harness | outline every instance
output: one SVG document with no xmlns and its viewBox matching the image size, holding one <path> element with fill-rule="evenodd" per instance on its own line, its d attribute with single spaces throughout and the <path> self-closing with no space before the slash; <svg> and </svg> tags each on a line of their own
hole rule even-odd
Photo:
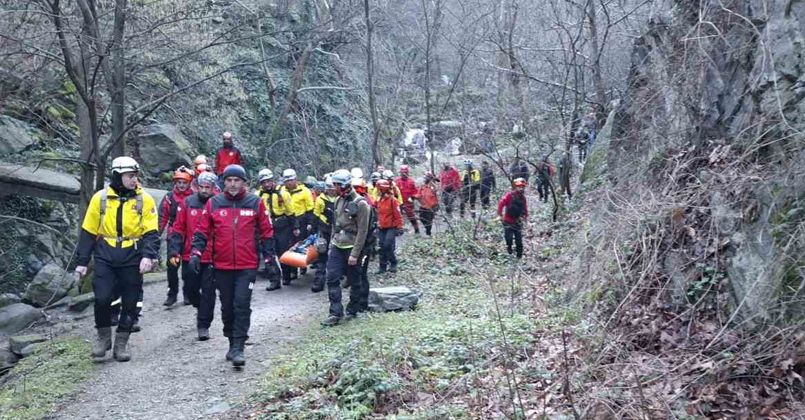
<svg viewBox="0 0 805 420">
<path fill-rule="evenodd" d="M 117 246 L 120 246 L 123 241 L 127 240 L 131 240 L 135 242 L 135 246 L 140 237 L 115 236 L 105 235 L 101 233 L 103 229 L 108 197 L 108 188 L 103 188 L 100 199 L 100 207 L 99 212 L 100 212 L 98 233 L 95 240 L 102 238 L 107 239 L 115 239 Z M 142 193 L 140 193 L 135 195 L 136 199 L 135 209 L 139 217 L 139 225 L 141 233 L 144 229 L 143 218 L 143 202 Z M 128 200 L 128 198 L 124 200 L 118 196 L 118 201 L 120 201 L 120 206 L 123 206 Z"/>
</svg>

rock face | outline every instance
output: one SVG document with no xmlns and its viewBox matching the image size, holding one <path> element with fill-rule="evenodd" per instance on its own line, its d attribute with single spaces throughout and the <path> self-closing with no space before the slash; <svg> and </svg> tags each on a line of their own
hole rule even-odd
<svg viewBox="0 0 805 420">
<path fill-rule="evenodd" d="M 94 304 L 94 293 L 87 293 L 71 298 L 69 305 L 69 311 L 80 312 Z"/>
<path fill-rule="evenodd" d="M 36 275 L 27 288 L 24 295 L 24 300 L 38 307 L 43 307 L 56 302 L 66 296 L 75 281 L 74 275 L 66 273 L 58 264 L 49 263 L 42 268 Z"/>
<path fill-rule="evenodd" d="M 13 304 L 18 303 L 21 301 L 21 297 L 13 293 L 3 293 L 5 294 L 0 294 L 0 308 Z"/>
<path fill-rule="evenodd" d="M 22 303 L 16 303 L 0 309 L 0 334 L 13 334 L 26 328 L 35 322 L 43 318 L 42 313 L 35 307 Z"/>
<path fill-rule="evenodd" d="M 35 334 L 29 334 L 31 335 L 14 336 L 9 339 L 10 350 L 14 353 L 18 355 L 24 355 L 23 350 L 32 345 L 46 341 L 47 341 L 47 338 L 41 335 Z"/>
<path fill-rule="evenodd" d="M 18 153 L 33 145 L 37 142 L 38 132 L 26 123 L 8 116 L 0 115 L 0 156 Z"/>
<path fill-rule="evenodd" d="M 369 309 L 375 312 L 384 312 L 404 310 L 411 310 L 415 308 L 419 300 L 420 293 L 405 287 L 384 287 L 382 288 L 374 288 L 370 289 L 369 298 Z"/>
<path fill-rule="evenodd" d="M 147 127 L 143 133 L 138 136 L 137 141 L 139 155 L 145 171 L 155 176 L 166 171 L 172 171 L 183 165 L 191 167 L 193 151 L 191 146 L 179 129 L 175 126 L 170 124 L 154 124 Z"/>
</svg>

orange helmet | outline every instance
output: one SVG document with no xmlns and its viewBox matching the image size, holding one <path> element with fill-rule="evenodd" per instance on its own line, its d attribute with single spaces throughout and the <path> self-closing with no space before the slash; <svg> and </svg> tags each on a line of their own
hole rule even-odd
<svg viewBox="0 0 805 420">
<path fill-rule="evenodd" d="M 376 181 L 376 186 L 380 192 L 387 192 L 391 189 L 391 184 L 389 180 L 385 179 L 378 179 L 380 180 Z"/>
<path fill-rule="evenodd" d="M 512 183 L 513 186 L 516 187 L 523 187 L 523 188 L 527 186 L 527 181 L 523 178 L 516 178 Z"/>
<path fill-rule="evenodd" d="M 205 155 L 201 154 L 202 155 L 198 155 L 194 160 L 194 166 L 198 167 L 199 165 L 203 164 L 207 164 L 207 159 Z"/>
<path fill-rule="evenodd" d="M 199 175 L 202 173 L 207 172 L 212 172 L 212 171 L 211 167 L 207 164 L 205 163 L 201 163 L 196 166 L 196 174 Z"/>
<path fill-rule="evenodd" d="M 184 167 L 180 167 L 174 172 L 173 179 L 175 181 L 180 180 L 184 180 L 188 182 L 191 182 L 193 177 L 192 173 L 193 172 L 188 169 Z"/>
</svg>

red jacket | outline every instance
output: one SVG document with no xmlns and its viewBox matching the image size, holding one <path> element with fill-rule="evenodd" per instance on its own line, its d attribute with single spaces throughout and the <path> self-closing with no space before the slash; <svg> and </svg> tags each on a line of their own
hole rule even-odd
<svg viewBox="0 0 805 420">
<path fill-rule="evenodd" d="M 221 176 L 228 165 L 233 164 L 242 165 L 242 158 L 241 153 L 237 147 L 231 146 L 230 148 L 222 147 L 217 150 L 215 157 L 215 166 L 214 170 L 217 175 Z"/>
<path fill-rule="evenodd" d="M 182 192 L 175 188 L 173 190 L 164 196 L 160 203 L 158 213 L 158 228 L 160 233 L 171 226 L 175 221 L 177 214 L 177 210 L 180 205 L 184 203 L 185 199 L 194 193 L 190 187 L 183 192 Z"/>
<path fill-rule="evenodd" d="M 442 189 L 449 192 L 453 191 L 457 191 L 462 188 L 462 184 L 460 174 L 455 168 L 451 167 L 450 168 L 441 172 L 440 177 L 440 181 Z"/>
<path fill-rule="evenodd" d="M 383 193 L 375 205 L 377 209 L 378 217 L 378 229 L 401 229 L 403 226 L 403 222 L 399 204 L 395 197 L 388 193 Z"/>
<path fill-rule="evenodd" d="M 424 183 L 418 192 L 417 197 L 420 203 L 420 207 L 423 209 L 433 209 L 437 207 L 439 203 L 439 197 L 438 199 L 437 189 L 434 182 Z"/>
<path fill-rule="evenodd" d="M 415 182 L 413 178 L 409 177 L 398 177 L 395 182 L 399 189 L 402 195 L 403 203 L 407 203 L 411 197 L 417 197 L 418 189 Z"/>
<path fill-rule="evenodd" d="M 510 190 L 499 200 L 497 212 L 504 223 L 514 224 L 528 217 L 528 211 L 527 202 L 524 193 L 516 191 Z M 519 199 L 522 206 L 522 213 L 519 217 L 514 217 L 509 214 L 509 212 L 515 199 Z"/>
<path fill-rule="evenodd" d="M 202 215 L 194 231 L 191 255 L 202 255 L 201 249 L 206 250 L 208 241 L 212 240 L 212 261 L 215 268 L 222 270 L 236 270 L 257 269 L 259 262 L 259 252 L 262 248 L 264 258 L 274 257 L 273 228 L 264 201 L 254 194 L 248 194 L 245 189 L 233 198 L 229 198 L 227 193 L 216 195 L 207 201 Z"/>
<path fill-rule="evenodd" d="M 169 235 L 169 242 L 168 257 L 181 256 L 182 260 L 186 262 L 189 261 L 192 244 L 194 230 L 202 216 L 207 201 L 202 201 L 198 194 L 194 194 L 184 200 L 184 204 L 179 207 L 175 221 Z M 209 240 L 200 260 L 203 263 L 212 263 L 212 241 Z"/>
</svg>

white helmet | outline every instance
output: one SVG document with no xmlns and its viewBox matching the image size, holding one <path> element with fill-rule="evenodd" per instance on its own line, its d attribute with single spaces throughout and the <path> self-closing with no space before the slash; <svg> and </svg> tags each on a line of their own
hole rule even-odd
<svg viewBox="0 0 805 420">
<path fill-rule="evenodd" d="M 351 177 L 354 178 L 363 178 L 363 174 L 364 176 L 362 169 L 358 167 L 355 167 L 350 170 Z"/>
<path fill-rule="evenodd" d="M 274 178 L 273 172 L 269 169 L 266 168 L 259 171 L 258 176 L 258 182 L 261 182 L 265 180 L 273 180 Z"/>
<path fill-rule="evenodd" d="M 350 186 L 351 179 L 352 177 L 350 172 L 345 169 L 340 169 L 335 171 L 330 179 L 334 185 L 340 185 L 341 187 Z"/>
<path fill-rule="evenodd" d="M 325 177 L 324 185 L 325 183 L 325 188 L 331 190 L 335 189 L 335 185 L 331 176 L 330 176 Z"/>
<path fill-rule="evenodd" d="M 394 175 L 392 171 L 388 169 L 387 169 L 382 172 L 382 177 L 385 179 L 389 179 L 393 178 Z"/>
<path fill-rule="evenodd" d="M 140 166 L 133 158 L 125 156 L 121 156 L 113 159 L 112 164 L 112 172 L 115 173 L 122 174 L 132 172 L 140 172 Z"/>
<path fill-rule="evenodd" d="M 291 180 L 296 180 L 297 178 L 297 174 L 295 170 L 293 169 L 285 169 L 282 174 L 283 182 Z"/>
</svg>

